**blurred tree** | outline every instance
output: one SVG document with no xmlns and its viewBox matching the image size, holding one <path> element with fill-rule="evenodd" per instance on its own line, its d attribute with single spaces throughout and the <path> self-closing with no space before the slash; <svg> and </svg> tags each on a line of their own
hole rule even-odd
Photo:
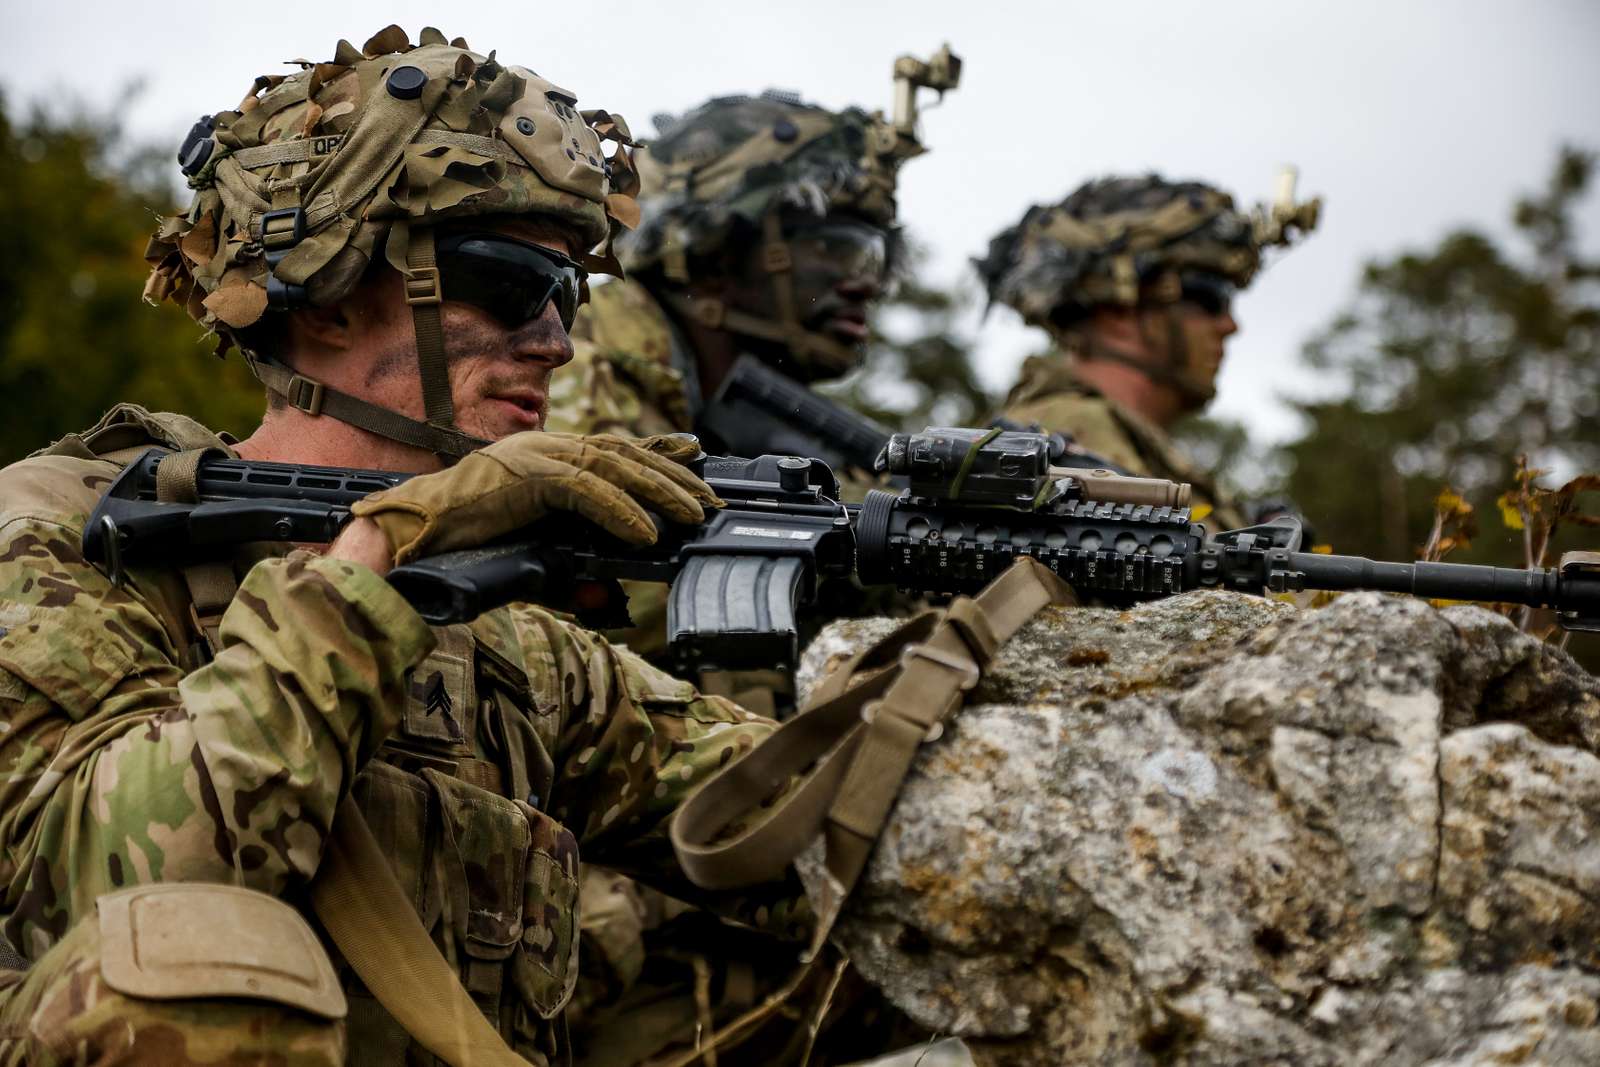
<svg viewBox="0 0 1600 1067">
<path fill-rule="evenodd" d="M 177 174 L 170 152 L 134 149 L 124 143 L 112 117 L 80 114 L 65 117 L 36 109 L 18 119 L 0 97 L 0 202 L 6 206 L 7 227 L 0 231 L 0 395 L 6 398 L 4 419 L 0 421 L 0 464 L 10 462 L 66 433 L 86 428 L 114 403 L 125 400 L 189 414 L 215 428 L 247 434 L 259 420 L 262 393 L 239 360 L 217 361 L 202 330 L 172 305 L 150 308 L 140 298 L 146 272 L 142 256 L 158 210 L 169 209 L 177 193 L 167 176 Z"/>
<path fill-rule="evenodd" d="M 1289 471 L 1283 489 L 1303 504 L 1335 551 L 1409 560 L 1428 533 L 1440 488 L 1449 483 L 1486 518 L 1471 548 L 1453 560 L 1523 565 L 1523 535 L 1498 521 L 1494 500 L 1513 485 L 1520 454 L 1534 467 L 1551 469 L 1556 485 L 1577 473 L 1600 470 L 1600 264 L 1584 259 L 1577 247 L 1573 209 L 1590 189 L 1595 157 L 1568 147 L 1562 151 L 1545 190 L 1514 205 L 1513 220 L 1521 248 L 1503 248 L 1479 231 L 1449 233 L 1433 250 L 1410 252 L 1366 266 L 1355 302 L 1304 349 L 1308 366 L 1349 384 L 1341 399 L 1296 402 L 1309 430 L 1283 450 Z"/>
<path fill-rule="evenodd" d="M 916 279 L 927 259 L 926 249 L 909 242 L 898 282 L 875 315 L 874 331 L 861 367 L 839 381 L 821 384 L 818 391 L 870 416 L 894 430 L 919 430 L 929 425 L 971 425 L 993 407 L 994 401 L 979 382 L 970 358 L 970 343 L 956 332 L 955 320 L 966 305 L 960 294 L 923 285 Z"/>
<path fill-rule="evenodd" d="M 1213 472 L 1230 493 L 1241 499 L 1251 499 L 1268 494 L 1281 486 L 1283 475 L 1282 465 L 1275 453 L 1262 451 L 1254 447 L 1247 427 L 1239 421 L 1200 415 L 1192 415 L 1181 419 L 1171 427 L 1170 434 L 1177 446 L 1201 468 Z"/>
</svg>

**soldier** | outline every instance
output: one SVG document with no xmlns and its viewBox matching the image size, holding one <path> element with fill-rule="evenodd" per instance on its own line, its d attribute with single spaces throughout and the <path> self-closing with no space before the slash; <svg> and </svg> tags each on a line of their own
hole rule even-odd
<svg viewBox="0 0 1600 1067">
<path fill-rule="evenodd" d="M 618 235 L 617 255 L 629 278 L 597 285 L 573 329 L 575 358 L 552 383 L 550 430 L 631 435 L 693 432 L 709 453 L 748 454 L 750 449 L 731 449 L 715 427 L 714 398 L 738 358 L 751 356 L 805 384 L 839 376 L 858 365 L 868 338 L 867 314 L 888 283 L 900 236 L 895 226 L 897 174 L 901 163 L 925 151 L 916 134 L 916 88 L 949 89 L 959 81 L 960 61 L 945 48 L 927 63 L 904 56 L 894 65 L 899 103 L 892 121 L 853 107 L 837 113 L 803 102 L 792 91 L 715 98 L 680 117 L 656 116 L 660 136 L 638 152 L 640 220 L 631 232 Z M 635 627 L 610 636 L 651 657 L 664 648 L 665 590 L 659 586 L 625 582 Z M 701 678 L 701 686 L 770 715 L 783 710 L 782 678 L 749 676 Z M 884 604 L 853 589 L 823 592 L 840 615 L 872 613 Z M 858 496 L 872 477 L 864 471 L 839 471 Z"/>
<path fill-rule="evenodd" d="M 677 118 L 656 116 L 659 136 L 639 152 L 641 221 L 634 231 L 619 238 L 618 253 L 630 280 L 598 286 L 573 332 L 577 356 L 555 386 L 552 429 L 633 433 L 696 432 L 713 453 L 726 447 L 708 411 L 738 357 L 750 355 L 802 384 L 838 377 L 858 365 L 869 333 L 866 316 L 888 282 L 900 238 L 895 225 L 897 172 L 903 161 L 925 151 L 916 136 L 915 88 L 951 89 L 959 78 L 959 60 L 945 49 L 927 63 L 903 56 L 895 65 L 899 101 L 893 121 L 852 107 L 838 113 L 804 103 L 792 91 L 715 98 Z"/>
<path fill-rule="evenodd" d="M 596 285 L 573 330 L 576 358 L 553 380 L 549 426 L 555 430 L 633 435 L 694 432 L 710 453 L 728 450 L 707 412 L 736 359 L 749 354 L 801 383 L 841 376 L 859 363 L 868 335 L 867 314 L 887 285 L 899 242 L 894 198 L 899 164 L 924 150 L 915 137 L 915 112 L 906 105 L 892 122 L 855 108 L 837 112 L 803 103 L 795 93 L 769 91 L 760 95 L 717 97 L 680 117 L 657 116 L 658 137 L 638 151 L 641 221 L 616 244 L 629 278 Z M 586 981 L 579 988 L 573 1036 L 584 1064 L 636 1063 L 672 1048 L 685 1049 L 753 1007 L 786 979 L 793 967 L 769 945 L 599 868 L 585 867 L 582 889 Z M 701 690 L 727 694 L 744 706 L 773 715 L 788 696 L 787 679 L 775 672 L 718 673 L 700 678 Z M 612 636 L 647 655 L 660 651 L 664 641 L 664 587 L 626 582 L 635 628 Z M 946 49 L 929 64 L 900 59 L 895 72 L 907 93 L 922 85 L 945 90 L 957 81 L 960 63 Z M 777 1062 L 797 1028 L 791 1021 L 741 1041 L 738 1062 Z M 839 614 L 868 613 L 880 604 L 846 590 Z M 854 1047 L 864 1055 L 873 1048 L 858 1009 Z M 898 1020 L 884 1019 L 887 1030 L 899 1037 Z"/>
<path fill-rule="evenodd" d="M 432 631 L 380 577 L 398 560 L 486 541 L 550 511 L 574 511 L 635 544 L 655 538 L 646 508 L 678 522 L 698 520 L 715 497 L 679 464 L 682 443 L 524 432 L 542 427 L 549 374 L 572 356 L 567 334 L 595 248 L 630 207 L 630 178 L 624 123 L 603 112 L 578 112 L 572 93 L 425 28 L 416 46 L 393 25 L 358 49 L 341 40 L 332 60 L 257 81 L 240 106 L 197 124 L 180 156 L 195 196 L 187 212 L 164 220 L 151 245 L 150 299 L 172 299 L 243 350 L 272 397 L 261 428 L 241 442 L 182 418 L 122 405 L 95 426 L 0 472 L 0 802 L 5 938 L 32 964 L 0 981 L 0 1063 L 213 1064 L 513 1063 L 502 1041 L 535 1066 L 565 1059 L 563 1012 L 577 975 L 578 850 L 681 895 L 693 894 L 665 837 L 664 822 L 697 782 L 766 735 L 769 724 L 548 613 L 522 604 Z M 357 504 L 356 517 L 325 552 L 263 548 L 217 562 L 131 569 L 117 586 L 81 556 L 85 519 L 120 467 L 152 446 L 164 449 L 162 494 L 190 494 L 202 454 L 418 472 L 419 476 Z M 760 930 L 801 935 L 807 920 L 793 879 L 737 897 L 696 897 Z"/>
<path fill-rule="evenodd" d="M 987 256 L 975 261 L 992 303 L 1004 303 L 1050 334 L 1057 350 L 1028 359 L 1000 414 L 1005 419 L 1070 434 L 1079 445 L 1133 473 L 1193 484 L 1196 516 L 1224 529 L 1245 525 L 1245 516 L 1205 472 L 1196 469 L 1169 438 L 1168 430 L 1179 417 L 1201 410 L 1212 400 L 1227 338 L 1238 331 L 1231 299 L 1255 277 L 1265 245 L 1288 242 L 1291 228 L 1305 233 L 1315 226 L 1320 202 L 1294 203 L 1291 175 L 1280 188 L 1277 203 L 1250 216 L 1237 210 L 1230 196 L 1201 182 L 1174 183 L 1154 176 L 1092 180 L 1055 205 L 1031 207 L 1020 222 L 992 239 Z"/>
</svg>

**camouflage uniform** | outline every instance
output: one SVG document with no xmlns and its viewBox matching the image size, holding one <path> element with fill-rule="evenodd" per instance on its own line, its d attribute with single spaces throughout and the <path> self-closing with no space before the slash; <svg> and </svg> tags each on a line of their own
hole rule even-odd
<svg viewBox="0 0 1600 1067">
<path fill-rule="evenodd" d="M 1217 529 L 1231 529 L 1246 525 L 1241 507 L 1184 454 L 1160 427 L 1109 398 L 1075 376 L 1067 357 L 1059 353 L 1031 356 L 1024 363 L 1019 380 L 1007 396 L 999 416 L 1015 422 L 1070 433 L 1077 445 L 1133 474 L 1191 483 L 1193 517 Z"/>
<path fill-rule="evenodd" d="M 247 1045 L 207 1035 L 238 1026 L 270 1054 L 341 1063 L 339 1027 L 274 1003 L 151 1002 L 107 991 L 98 975 L 95 903 L 102 894 L 154 882 L 224 882 L 294 900 L 314 875 L 337 801 L 350 788 L 433 937 L 482 1008 L 531 1063 L 560 1062 L 560 1015 L 576 979 L 578 850 L 680 895 L 700 895 L 677 872 L 664 821 L 694 784 L 767 734 L 767 722 L 679 681 L 547 612 L 522 605 L 490 612 L 469 625 L 430 630 L 384 581 L 357 566 L 297 551 L 250 565 L 221 625 L 215 658 L 201 665 L 181 575 L 135 568 L 120 588 L 83 560 L 78 546 L 86 517 L 118 469 L 75 437 L 0 474 L 0 697 L 5 935 L 35 966 L 1 995 L 6 1063 L 74 1062 L 72 1048 L 115 1050 L 147 1026 L 166 1063 L 209 1062 L 220 1047 L 244 1062 Z M 345 969 L 351 1063 L 430 1062 Z M 123 407 L 110 417 L 119 442 L 227 446 L 191 424 Z M 792 885 L 726 903 L 725 913 L 761 929 L 798 936 L 806 920 Z"/>
<path fill-rule="evenodd" d="M 583 307 L 572 330 L 575 358 L 551 378 L 548 424 L 550 430 L 583 433 L 616 433 L 631 436 L 694 431 L 693 409 L 702 401 L 698 395 L 692 396 L 684 373 L 692 354 L 686 339 L 648 289 L 637 281 L 615 280 L 592 287 L 589 303 Z"/>
<path fill-rule="evenodd" d="M 5 936 L 33 965 L 0 984 L 0 1063 L 433 1063 L 294 909 L 316 893 L 336 807 L 353 799 L 447 966 L 493 1026 L 533 1065 L 565 1058 L 563 1011 L 578 975 L 578 849 L 677 894 L 702 898 L 677 872 L 665 820 L 694 784 L 766 735 L 770 724 L 547 612 L 519 605 L 431 631 L 386 582 L 359 566 L 303 552 L 248 551 L 214 565 L 131 569 L 120 586 L 85 561 L 79 545 L 87 516 L 122 465 L 150 444 L 184 450 L 230 444 L 189 420 L 119 407 L 95 430 L 0 471 L 0 911 Z M 564 227 L 590 267 L 605 267 L 613 222 L 633 215 L 631 169 L 622 122 L 602 111 L 578 112 L 573 94 L 426 28 L 415 45 L 392 25 L 358 48 L 341 40 L 331 61 L 258 79 L 239 107 L 202 119 L 179 153 L 195 197 L 186 211 L 164 219 L 149 248 L 149 300 L 169 299 L 246 352 L 258 376 L 285 403 L 448 457 L 481 445 L 455 427 L 442 352 L 435 228 L 444 221 L 527 214 Z M 407 281 L 427 423 L 376 407 L 301 376 L 276 359 L 268 311 L 332 305 L 349 295 L 380 251 Z M 796 883 L 709 905 L 763 930 L 799 935 L 807 920 Z M 201 602 L 226 588 L 215 614 Z"/>
<path fill-rule="evenodd" d="M 1206 280 L 1220 293 L 1247 286 L 1259 268 L 1263 247 L 1288 242 L 1292 231 L 1308 231 L 1316 225 L 1320 202 L 1295 203 L 1291 183 L 1280 189 L 1277 202 L 1247 215 L 1235 209 L 1232 197 L 1200 182 L 1171 183 L 1152 175 L 1139 178 L 1110 178 L 1087 183 L 1058 204 L 1031 207 L 1020 222 L 992 239 L 987 255 L 974 261 L 993 303 L 1004 303 L 1056 339 L 1057 351 L 1028 359 L 1000 414 L 1010 420 L 1070 434 L 1080 445 L 1135 473 L 1193 484 L 1197 516 L 1219 529 L 1245 525 L 1243 511 L 1180 452 L 1163 429 L 1096 390 L 1073 372 L 1078 359 L 1133 363 L 1147 378 L 1167 384 L 1198 408 L 1213 397 L 1216 366 L 1192 365 L 1179 309 L 1191 284 Z M 1136 360 L 1099 342 L 1083 323 L 1095 306 L 1166 309 L 1168 332 L 1167 364 Z"/>
</svg>

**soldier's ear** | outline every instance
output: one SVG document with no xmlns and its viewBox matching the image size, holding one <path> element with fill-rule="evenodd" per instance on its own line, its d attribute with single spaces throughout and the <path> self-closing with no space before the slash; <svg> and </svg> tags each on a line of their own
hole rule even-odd
<svg viewBox="0 0 1600 1067">
<path fill-rule="evenodd" d="M 1101 342 L 1126 347 L 1140 343 L 1145 337 L 1144 325 L 1145 309 L 1106 304 L 1094 307 L 1082 321 L 1079 328 Z"/>
<path fill-rule="evenodd" d="M 353 347 L 355 338 L 351 322 L 351 310 L 344 301 L 329 307 L 313 307 L 296 310 L 289 315 L 287 323 L 291 351 L 324 350 L 344 351 Z"/>
<path fill-rule="evenodd" d="M 288 316 L 289 338 L 292 350 L 304 352 L 344 352 L 361 345 L 363 336 L 394 318 L 410 319 L 399 274 L 383 264 L 379 269 L 369 271 L 351 291 L 334 305 L 299 308 Z"/>
</svg>

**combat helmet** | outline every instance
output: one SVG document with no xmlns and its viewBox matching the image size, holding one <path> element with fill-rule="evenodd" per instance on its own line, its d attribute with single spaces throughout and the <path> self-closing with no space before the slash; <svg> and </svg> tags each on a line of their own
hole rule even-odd
<svg viewBox="0 0 1600 1067">
<path fill-rule="evenodd" d="M 297 73 L 258 77 L 238 108 L 202 118 L 183 143 L 178 160 L 194 194 L 187 212 L 163 219 L 145 255 L 153 267 L 144 295 L 152 304 L 168 298 L 222 337 L 222 350 L 236 342 L 266 388 L 310 414 L 325 414 L 395 440 L 454 458 L 484 443 L 455 428 L 440 320 L 441 286 L 433 233 L 438 223 L 469 216 L 537 214 L 565 226 L 578 241 L 578 262 L 587 269 L 615 269 L 609 242 L 619 222 L 637 218 L 627 126 L 604 111 L 577 111 L 575 96 L 526 68 L 506 65 L 428 27 L 414 46 L 399 26 L 388 26 L 359 49 L 341 39 L 330 62 L 300 61 Z M 412 307 L 427 422 L 422 422 L 310 381 L 273 357 L 252 350 L 250 338 L 274 312 L 334 304 L 350 293 L 379 253 L 404 277 L 407 303 Z"/>
<path fill-rule="evenodd" d="M 801 325 L 790 272 L 792 261 L 779 218 L 782 211 L 819 216 L 841 209 L 892 232 L 896 215 L 896 181 L 901 163 L 926 151 L 917 134 L 916 89 L 926 87 L 941 93 L 958 85 L 961 61 L 946 46 L 928 62 L 905 56 L 895 62 L 896 103 L 892 120 L 854 107 L 838 112 L 803 102 L 798 93 L 771 90 L 756 96 L 718 96 L 681 116 L 657 115 L 654 120 L 659 135 L 637 150 L 641 222 L 617 241 L 619 259 L 631 275 L 657 271 L 670 284 L 662 297 L 680 311 L 711 327 L 784 344 L 800 366 L 819 377 L 844 372 L 858 359 L 857 352 Z M 705 259 L 747 235 L 760 243 L 759 259 L 772 281 L 777 322 L 672 289 L 694 280 Z"/>
<path fill-rule="evenodd" d="M 1086 183 L 1057 204 L 1031 206 L 1020 222 L 992 238 L 987 255 L 973 261 L 986 287 L 990 303 L 1011 306 L 1029 323 L 1063 337 L 1092 307 L 1109 304 L 1130 307 L 1154 301 L 1176 307 L 1188 279 L 1206 279 L 1233 288 L 1246 288 L 1260 268 L 1263 248 L 1289 242 L 1317 226 L 1321 199 L 1299 202 L 1294 199 L 1294 173 L 1289 169 L 1280 180 L 1275 202 L 1242 212 L 1227 193 L 1200 181 L 1170 182 L 1157 175 L 1103 178 Z M 1172 385 L 1208 400 L 1211 387 L 1171 375 Z"/>
</svg>

